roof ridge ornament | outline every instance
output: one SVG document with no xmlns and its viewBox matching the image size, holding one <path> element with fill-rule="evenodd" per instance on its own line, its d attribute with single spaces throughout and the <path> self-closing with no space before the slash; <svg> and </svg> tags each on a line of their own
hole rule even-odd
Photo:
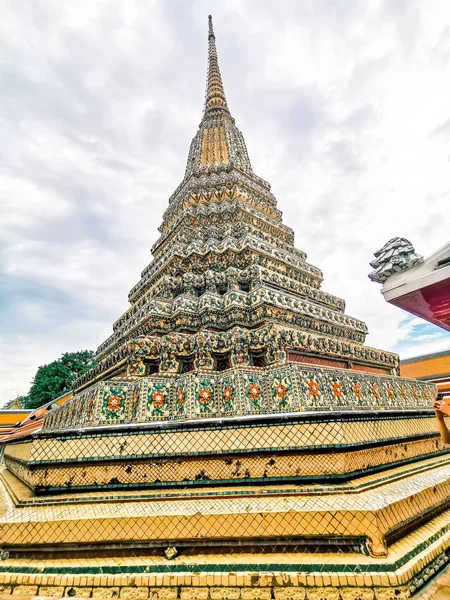
<svg viewBox="0 0 450 600">
<path fill-rule="evenodd" d="M 204 116 L 211 111 L 219 109 L 224 111 L 230 114 L 227 104 L 223 84 L 219 67 L 217 51 L 215 41 L 215 37 L 211 14 L 208 17 L 208 60 L 207 81 L 205 99 L 204 110 L 203 114 Z"/>
<path fill-rule="evenodd" d="M 374 253 L 375 259 L 369 263 L 375 270 L 369 274 L 369 278 L 373 281 L 379 283 L 384 283 L 389 277 L 395 273 L 406 271 L 414 266 L 423 262 L 423 257 L 417 254 L 414 247 L 408 239 L 397 237 L 389 240 L 381 249 Z"/>
</svg>

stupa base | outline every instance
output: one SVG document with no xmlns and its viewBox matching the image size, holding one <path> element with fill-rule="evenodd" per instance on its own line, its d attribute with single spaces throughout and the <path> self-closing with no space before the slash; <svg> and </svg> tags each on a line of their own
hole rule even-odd
<svg viewBox="0 0 450 600">
<path fill-rule="evenodd" d="M 223 486 L 188 489 L 121 490 L 77 493 L 40 497 L 7 470 L 2 471 L 0 538 L 3 558 L 0 562 L 0 592 L 26 596 L 154 598 L 190 600 L 291 600 L 383 600 L 407 598 L 447 563 L 450 556 L 450 512 L 445 501 L 450 495 L 450 455 L 440 455 L 368 475 L 340 485 Z"/>
<path fill-rule="evenodd" d="M 439 437 L 434 411 L 429 409 L 397 410 L 358 410 L 254 415 L 229 418 L 202 418 L 185 421 L 171 421 L 100 426 L 45 432 L 7 445 L 4 452 L 6 467 L 39 495 L 87 492 L 111 492 L 148 489 L 193 488 L 227 486 L 306 484 L 335 485 L 356 481 L 362 476 L 433 457 L 447 452 Z"/>
<path fill-rule="evenodd" d="M 381 560 L 359 554 L 323 553 L 235 554 L 198 554 L 194 556 L 179 556 L 169 561 L 163 557 L 154 557 L 136 549 L 128 554 L 97 551 L 95 556 L 79 557 L 55 555 L 37 560 L 30 557 L 9 558 L 0 562 L 0 593 L 27 596 L 53 597 L 144 598 L 171 600 L 369 600 L 402 600 L 411 596 L 449 562 L 450 540 L 450 510 L 393 545 L 390 549 L 388 557 Z"/>
</svg>

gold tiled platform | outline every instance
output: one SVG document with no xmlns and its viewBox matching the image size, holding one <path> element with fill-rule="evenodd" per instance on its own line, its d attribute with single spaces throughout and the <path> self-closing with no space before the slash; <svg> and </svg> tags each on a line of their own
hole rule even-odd
<svg viewBox="0 0 450 600">
<path fill-rule="evenodd" d="M 110 427 L 79 432 L 50 432 L 6 447 L 5 458 L 9 469 L 2 472 L 3 490 L 0 502 L 0 548 L 11 555 L 0 563 L 0 581 L 17 595 L 29 589 L 41 595 L 113 595 L 130 598 L 148 597 L 186 600 L 335 599 L 343 600 L 404 598 L 446 563 L 450 537 L 450 456 L 439 439 L 431 410 L 296 414 L 210 421 Z M 33 487 L 48 494 L 35 495 Z M 39 557 L 39 565 L 28 557 Z"/>
<path fill-rule="evenodd" d="M 199 544 L 197 553 L 168 560 L 163 556 L 150 556 L 138 551 L 128 555 L 48 557 L 41 555 L 36 562 L 36 552 L 32 557 L 10 558 L 0 561 L 0 592 L 57 597 L 90 597 L 153 598 L 211 600 L 303 599 L 320 600 L 390 600 L 406 598 L 447 562 L 447 551 L 450 545 L 450 512 L 444 512 L 391 546 L 386 558 L 375 558 L 362 554 L 316 554 L 277 552 L 266 554 L 245 552 L 208 552 Z M 60 507 L 18 509 L 4 492 L 0 503 L 3 523 L 14 515 L 16 520 L 33 528 L 37 510 L 44 510 L 46 517 L 57 519 L 61 517 Z M 77 518 L 76 505 L 72 503 L 64 507 L 66 522 Z M 97 510 L 100 514 L 105 506 L 97 505 Z M 115 507 L 120 508 L 121 504 L 116 502 Z M 392 487 L 391 494 L 397 494 Z M 422 468 L 432 467 L 424 464 Z"/>
<path fill-rule="evenodd" d="M 94 489 L 97 485 L 110 488 L 120 486 L 133 488 L 155 486 L 183 482 L 185 486 L 189 482 L 228 483 L 235 481 L 240 482 L 244 479 L 255 482 L 260 481 L 301 480 L 307 478 L 324 478 L 326 473 L 333 473 L 343 477 L 351 473 L 359 473 L 391 463 L 416 459 L 442 450 L 443 447 L 439 439 L 432 439 L 352 451 L 326 454 L 321 453 L 255 456 L 244 456 L 228 458 L 199 458 L 187 461 L 165 459 L 153 461 L 135 461 L 131 464 L 121 461 L 99 464 L 68 465 L 62 470 L 55 466 L 41 466 L 31 471 L 7 458 L 7 466 L 27 483 L 37 490 L 46 489 L 50 491 L 64 489 Z"/>
<path fill-rule="evenodd" d="M 308 538 L 351 539 L 356 544 L 365 540 L 372 556 L 386 556 L 389 540 L 401 536 L 405 526 L 419 521 L 426 515 L 443 509 L 450 494 L 450 457 L 444 456 L 391 470 L 388 474 L 369 476 L 360 480 L 358 491 L 351 484 L 338 490 L 334 487 L 306 486 L 284 486 L 280 489 L 255 487 L 248 489 L 222 488 L 201 495 L 179 494 L 139 497 L 139 493 L 122 492 L 120 502 L 111 497 L 104 503 L 91 502 L 90 495 L 78 496 L 78 502 L 72 501 L 70 497 L 57 504 L 38 503 L 17 508 L 5 493 L 6 509 L 0 521 L 0 538 L 4 548 L 29 545 L 52 547 L 61 544 L 122 544 L 143 543 L 161 546 L 196 544 L 200 538 L 218 546 L 224 540 L 259 544 L 263 540 L 301 540 L 303 544 Z"/>
<path fill-rule="evenodd" d="M 345 415 L 345 419 L 336 419 L 335 415 L 327 413 L 320 418 L 292 415 L 274 420 L 257 421 L 256 417 L 237 424 L 235 420 L 211 420 L 202 426 L 190 424 L 172 426 L 167 422 L 164 427 L 149 427 L 144 431 L 135 433 L 131 428 L 110 428 L 104 435 L 84 429 L 82 438 L 78 435 L 67 437 L 63 434 L 46 438 L 42 436 L 36 442 L 7 446 L 6 455 L 36 462 L 89 459 L 94 457 L 106 459 L 111 457 L 132 458 L 136 456 L 151 458 L 171 456 L 233 452 L 258 452 L 276 449 L 289 449 L 344 446 L 403 439 L 407 437 L 432 435 L 437 436 L 436 421 L 433 412 L 428 410 L 421 413 L 417 411 L 394 413 L 387 411 L 371 415 L 366 413 Z"/>
<path fill-rule="evenodd" d="M 270 415 L 251 419 L 211 419 L 200 424 L 191 422 L 154 424 L 137 427 L 109 427 L 102 431 L 85 429 L 82 436 L 76 432 L 47 433 L 29 441 L 7 445 L 4 456 L 8 468 L 39 493 L 80 489 L 117 488 L 212 485 L 216 484 L 302 481 L 322 478 L 339 480 L 445 451 L 436 431 L 435 416 L 426 409 L 419 411 L 382 411 L 370 413 Z"/>
</svg>

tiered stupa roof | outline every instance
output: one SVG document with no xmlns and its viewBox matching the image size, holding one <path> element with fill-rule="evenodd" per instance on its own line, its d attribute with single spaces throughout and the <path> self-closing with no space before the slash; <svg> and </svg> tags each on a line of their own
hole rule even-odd
<svg viewBox="0 0 450 600">
<path fill-rule="evenodd" d="M 160 227 L 160 237 L 152 248 L 153 260 L 142 272 L 140 280 L 129 293 L 130 307 L 115 323 L 113 334 L 97 348 L 98 366 L 77 381 L 76 388 L 80 389 L 127 366 L 129 375 L 143 375 L 145 361 L 158 362 L 158 372 L 179 373 L 181 358 L 189 356 L 193 367 L 214 370 L 214 356 L 199 356 L 197 336 L 205 330 L 218 336 L 217 344 L 231 352 L 230 366 L 255 363 L 249 351 L 237 357 L 220 332 L 232 337 L 236 327 L 242 327 L 257 336 L 258 328 L 271 326 L 274 335 L 299 351 L 370 364 L 388 373 L 396 369 L 399 361 L 395 355 L 363 346 L 368 327 L 363 322 L 345 314 L 345 301 L 321 290 L 322 271 L 306 261 L 306 254 L 294 247 L 294 232 L 283 221 L 269 183 L 254 174 L 242 132 L 238 129 L 228 107 L 218 61 L 213 25 L 209 17 L 207 86 L 202 120 L 191 144 L 184 179 L 171 196 Z M 258 342 L 259 365 L 268 365 L 287 356 L 284 349 L 277 358 L 273 350 Z M 136 366 L 134 339 L 152 336 L 145 342 L 154 350 Z M 177 332 L 177 349 L 167 353 L 167 345 L 173 345 L 173 334 Z M 171 337 L 171 344 L 163 339 Z"/>
</svg>

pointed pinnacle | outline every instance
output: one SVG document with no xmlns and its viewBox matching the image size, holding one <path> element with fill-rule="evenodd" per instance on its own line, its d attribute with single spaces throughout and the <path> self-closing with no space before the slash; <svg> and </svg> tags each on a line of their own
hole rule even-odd
<svg viewBox="0 0 450 600">
<path fill-rule="evenodd" d="M 209 31 L 208 34 L 208 38 L 211 36 L 215 37 L 214 34 L 213 26 L 212 21 L 212 17 L 210 14 L 208 17 L 208 27 Z"/>
<path fill-rule="evenodd" d="M 213 109 L 221 109 L 229 113 L 219 67 L 216 47 L 215 42 L 215 37 L 213 27 L 211 14 L 208 17 L 208 66 L 207 83 L 204 114 Z"/>
</svg>

